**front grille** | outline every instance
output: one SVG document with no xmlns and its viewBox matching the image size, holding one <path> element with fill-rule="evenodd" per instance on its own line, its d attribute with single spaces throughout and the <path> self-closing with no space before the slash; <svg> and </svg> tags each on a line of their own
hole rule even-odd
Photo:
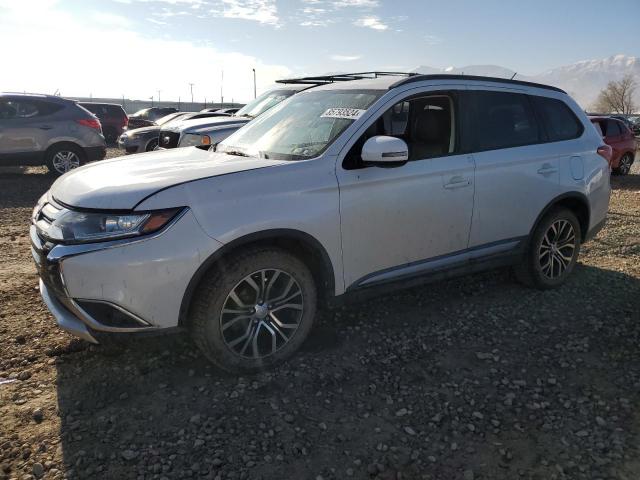
<svg viewBox="0 0 640 480">
<path fill-rule="evenodd" d="M 178 146 L 180 135 L 178 132 L 165 131 L 161 131 L 159 137 L 159 146 L 163 148 L 174 148 Z"/>
</svg>

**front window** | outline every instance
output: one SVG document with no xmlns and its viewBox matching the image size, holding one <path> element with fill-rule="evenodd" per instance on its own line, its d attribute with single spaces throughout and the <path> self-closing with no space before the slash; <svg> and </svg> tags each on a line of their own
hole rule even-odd
<svg viewBox="0 0 640 480">
<path fill-rule="evenodd" d="M 234 115 L 239 116 L 245 116 L 255 118 L 297 92 L 294 90 L 271 90 L 259 96 L 247 104 Z"/>
<path fill-rule="evenodd" d="M 229 137 L 218 146 L 217 151 L 244 156 L 258 156 L 271 159 L 296 160 L 311 158 L 318 156 L 350 125 L 366 111 L 384 92 L 380 91 L 335 90 L 301 92 L 250 123 Z"/>
</svg>

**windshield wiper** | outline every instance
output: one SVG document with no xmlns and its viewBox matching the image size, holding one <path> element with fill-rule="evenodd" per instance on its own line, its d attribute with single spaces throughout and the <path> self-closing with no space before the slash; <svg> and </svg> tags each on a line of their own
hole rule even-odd
<svg viewBox="0 0 640 480">
<path fill-rule="evenodd" d="M 250 157 L 250 155 L 244 152 L 237 150 L 225 150 L 223 153 L 230 155 L 245 157 Z"/>
</svg>

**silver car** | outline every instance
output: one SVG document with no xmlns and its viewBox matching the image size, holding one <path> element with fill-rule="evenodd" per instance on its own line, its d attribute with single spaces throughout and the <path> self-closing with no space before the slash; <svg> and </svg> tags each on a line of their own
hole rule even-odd
<svg viewBox="0 0 640 480">
<path fill-rule="evenodd" d="M 55 96 L 28 94 L 0 93 L 0 166 L 19 165 L 46 165 L 52 175 L 61 175 L 87 162 L 104 158 L 106 154 L 106 145 L 101 125 L 96 116 L 73 101 Z"/>
<path fill-rule="evenodd" d="M 316 84 L 303 84 L 299 85 L 286 85 L 267 91 L 250 102 L 235 113 L 218 118 L 197 120 L 192 118 L 170 124 L 160 130 L 159 147 L 165 149 L 190 146 L 202 146 L 213 145 L 223 140 L 241 127 L 270 109 L 284 100 L 295 94 L 313 87 Z"/>
<path fill-rule="evenodd" d="M 181 121 L 188 119 L 201 119 L 215 117 L 226 117 L 226 115 L 212 112 L 176 112 L 165 116 L 156 121 L 155 125 L 128 130 L 122 133 L 118 138 L 118 147 L 122 150 L 129 154 L 151 151 L 158 147 L 159 134 L 162 127 L 171 123 Z"/>
<path fill-rule="evenodd" d="M 385 292 L 392 288 L 503 266 L 512 266 L 521 283 L 543 290 L 561 287 L 574 271 L 581 246 L 603 227 L 610 200 L 610 151 L 576 102 L 558 88 L 515 80 L 455 75 L 388 76 L 364 79 L 330 82 L 288 98 L 221 142 L 215 151 L 198 148 L 166 150 L 85 167 L 60 178 L 35 206 L 30 234 L 43 298 L 62 328 L 95 343 L 108 333 L 120 335 L 183 327 L 212 362 L 230 371 L 254 371 L 275 365 L 293 354 L 311 332 L 317 308 L 349 295 Z"/>
</svg>

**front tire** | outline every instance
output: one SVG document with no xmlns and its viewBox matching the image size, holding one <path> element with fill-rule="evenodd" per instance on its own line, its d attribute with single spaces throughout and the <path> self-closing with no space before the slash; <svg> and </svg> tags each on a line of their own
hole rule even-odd
<svg viewBox="0 0 640 480">
<path fill-rule="evenodd" d="M 618 167 L 613 170 L 615 174 L 623 176 L 629 174 L 633 160 L 632 154 L 626 153 L 620 158 Z"/>
<path fill-rule="evenodd" d="M 221 368 L 233 373 L 256 372 L 276 365 L 290 357 L 303 343 L 312 327 L 316 310 L 317 294 L 314 279 L 308 267 L 297 257 L 277 248 L 259 247 L 246 250 L 222 262 L 206 275 L 199 286 L 189 313 L 189 325 L 193 339 L 208 359 Z"/>
<path fill-rule="evenodd" d="M 147 152 L 154 151 L 155 149 L 158 145 L 158 139 L 157 138 L 150 140 L 147 144 L 145 150 Z"/>
<path fill-rule="evenodd" d="M 573 212 L 565 208 L 555 208 L 545 215 L 532 234 L 522 263 L 514 267 L 515 274 L 519 281 L 525 285 L 540 289 L 549 289 L 556 288 L 563 284 L 574 269 L 579 254 L 581 234 L 579 221 Z"/>
</svg>

